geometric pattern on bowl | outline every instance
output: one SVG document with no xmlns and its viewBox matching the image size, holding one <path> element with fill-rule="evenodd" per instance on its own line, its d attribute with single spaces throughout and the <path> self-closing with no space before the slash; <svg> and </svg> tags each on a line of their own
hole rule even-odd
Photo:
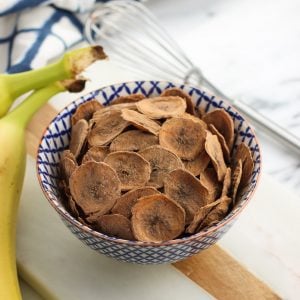
<svg viewBox="0 0 300 300">
<path fill-rule="evenodd" d="M 78 99 L 70 104 L 53 119 L 45 131 L 39 146 L 37 156 L 37 175 L 42 189 L 51 206 L 57 211 L 65 224 L 75 236 L 91 248 L 110 257 L 123 261 L 144 264 L 150 264 L 171 263 L 196 254 L 214 244 L 227 232 L 237 218 L 239 214 L 249 201 L 254 191 L 258 181 L 261 167 L 260 150 L 255 134 L 249 125 L 236 109 L 223 99 L 216 99 L 214 95 L 207 93 L 199 88 L 163 81 L 137 81 L 112 85 L 92 92 Z M 243 141 L 248 145 L 252 153 L 254 161 L 254 169 L 250 183 L 243 192 L 239 204 L 221 222 L 194 235 L 188 237 L 177 239 L 159 244 L 136 241 L 129 241 L 108 236 L 93 230 L 77 221 L 64 207 L 58 186 L 59 163 L 62 151 L 68 147 L 70 138 L 71 125 L 70 121 L 72 115 L 80 104 L 95 99 L 107 106 L 114 98 L 135 93 L 141 93 L 148 97 L 156 96 L 169 87 L 179 87 L 191 96 L 194 104 L 208 112 L 218 108 L 223 108 L 230 114 L 234 121 L 235 133 L 236 137 L 234 147 Z"/>
</svg>

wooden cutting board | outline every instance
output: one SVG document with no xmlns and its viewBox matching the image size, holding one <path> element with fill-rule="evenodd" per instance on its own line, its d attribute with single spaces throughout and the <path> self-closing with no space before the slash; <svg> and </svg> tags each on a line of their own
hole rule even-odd
<svg viewBox="0 0 300 300">
<path fill-rule="evenodd" d="M 232 257 L 216 244 L 208 249 L 192 257 L 172 265 L 179 270 L 185 275 L 207 291 L 211 295 L 218 299 L 230 300 L 239 299 L 280 299 L 266 284 L 252 274 Z M 35 115 L 27 129 L 27 134 L 26 138 L 28 155 L 35 157 L 39 141 L 45 128 L 56 114 L 56 110 L 51 105 L 47 104 Z M 35 278 L 35 281 L 31 283 L 37 284 L 39 279 Z M 39 291 L 43 294 L 43 288 Z M 20 273 L 22 278 L 22 269 Z"/>
</svg>

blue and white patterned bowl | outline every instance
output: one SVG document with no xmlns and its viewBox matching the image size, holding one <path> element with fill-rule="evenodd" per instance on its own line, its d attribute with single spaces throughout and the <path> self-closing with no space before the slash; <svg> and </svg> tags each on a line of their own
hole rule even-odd
<svg viewBox="0 0 300 300">
<path fill-rule="evenodd" d="M 168 82 L 152 81 L 139 81 L 112 85 L 92 92 L 80 98 L 69 105 L 55 117 L 46 130 L 41 140 L 37 155 L 37 174 L 42 189 L 48 201 L 59 214 L 65 224 L 80 240 L 93 249 L 108 256 L 124 261 L 145 264 L 171 263 L 183 259 L 199 252 L 215 243 L 226 233 L 250 199 L 256 187 L 260 173 L 260 149 L 253 130 L 241 115 L 225 101 L 208 94 L 198 88 Z M 233 117 L 236 134 L 235 146 L 244 141 L 250 147 L 254 161 L 254 170 L 250 183 L 243 193 L 242 198 L 237 207 L 226 216 L 221 222 L 194 235 L 158 244 L 146 242 L 129 241 L 111 237 L 95 231 L 77 221 L 64 207 L 62 203 L 62 198 L 59 192 L 58 185 L 59 163 L 61 154 L 64 149 L 68 148 L 71 128 L 70 120 L 77 107 L 81 104 L 92 99 L 96 99 L 105 105 L 117 97 L 134 93 L 141 93 L 148 97 L 156 96 L 166 89 L 174 86 L 179 87 L 189 94 L 196 105 L 208 112 L 218 108 L 223 108 Z"/>
</svg>

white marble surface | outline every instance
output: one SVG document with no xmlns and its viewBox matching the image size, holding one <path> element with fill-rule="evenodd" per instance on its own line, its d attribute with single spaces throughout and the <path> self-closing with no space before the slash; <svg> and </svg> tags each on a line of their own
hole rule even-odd
<svg viewBox="0 0 300 300">
<path fill-rule="evenodd" d="M 300 138 L 300 0 L 294 0 L 196 0 L 164 0 L 150 0 L 147 5 L 159 18 L 162 24 L 177 41 L 194 62 L 199 66 L 207 77 L 228 96 L 244 100 L 256 109 L 282 126 L 290 130 Z M 258 131 L 262 144 L 263 156 L 263 167 L 265 171 L 300 195 L 300 158 L 286 150 L 282 150 L 278 145 L 270 142 Z"/>
</svg>

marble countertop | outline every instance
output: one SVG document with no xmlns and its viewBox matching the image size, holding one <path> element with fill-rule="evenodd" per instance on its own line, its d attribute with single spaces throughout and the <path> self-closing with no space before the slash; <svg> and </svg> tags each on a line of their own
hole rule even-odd
<svg viewBox="0 0 300 300">
<path fill-rule="evenodd" d="M 275 0 L 271 1 L 247 0 L 187 0 L 183 1 L 177 0 L 167 1 L 150 0 L 147 4 L 160 20 L 163 25 L 176 40 L 192 60 L 213 83 L 227 95 L 235 99 L 242 99 L 263 114 L 296 135 L 300 138 L 300 4 L 299 0 Z M 281 146 L 268 140 L 261 132 L 257 132 L 261 140 L 263 163 L 264 170 L 300 196 L 300 158 Z"/>
</svg>

